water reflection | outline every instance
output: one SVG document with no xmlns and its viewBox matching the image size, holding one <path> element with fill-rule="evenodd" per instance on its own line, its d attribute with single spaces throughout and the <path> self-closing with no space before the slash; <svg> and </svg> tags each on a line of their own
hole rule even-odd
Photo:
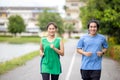
<svg viewBox="0 0 120 80">
<path fill-rule="evenodd" d="M 39 44 L 32 43 L 20 44 L 12 44 L 4 43 L 0 43 L 0 62 L 3 62 L 9 60 L 13 58 L 18 57 L 20 56 L 28 53 L 39 49 Z"/>
</svg>

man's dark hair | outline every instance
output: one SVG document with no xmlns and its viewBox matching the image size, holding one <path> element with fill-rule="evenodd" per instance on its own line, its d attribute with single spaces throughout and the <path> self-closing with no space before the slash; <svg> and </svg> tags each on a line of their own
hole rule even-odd
<svg viewBox="0 0 120 80">
<path fill-rule="evenodd" d="M 94 19 L 93 19 L 89 21 L 87 25 L 88 30 L 89 29 L 90 23 L 96 23 L 97 25 L 97 30 L 99 30 L 100 24 L 99 26 L 99 21 Z"/>
</svg>

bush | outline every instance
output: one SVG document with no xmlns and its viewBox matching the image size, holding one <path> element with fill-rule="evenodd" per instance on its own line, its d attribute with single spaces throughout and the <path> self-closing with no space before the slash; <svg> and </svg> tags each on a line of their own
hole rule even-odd
<svg viewBox="0 0 120 80">
<path fill-rule="evenodd" d="M 80 36 L 76 36 L 73 38 L 78 39 L 80 38 Z"/>
<path fill-rule="evenodd" d="M 117 44 L 117 38 L 113 37 L 109 37 L 108 40 L 109 44 L 112 45 Z"/>
<path fill-rule="evenodd" d="M 120 45 L 111 45 L 108 49 L 106 56 L 107 56 L 115 60 L 120 61 Z"/>
</svg>

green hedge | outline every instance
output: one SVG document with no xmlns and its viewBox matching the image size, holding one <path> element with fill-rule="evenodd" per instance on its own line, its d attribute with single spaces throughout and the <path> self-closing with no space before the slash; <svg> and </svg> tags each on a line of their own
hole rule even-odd
<svg viewBox="0 0 120 80">
<path fill-rule="evenodd" d="M 107 56 L 115 60 L 120 61 L 120 45 L 112 45 L 108 48 L 107 52 L 106 56 Z"/>
<path fill-rule="evenodd" d="M 32 42 L 33 43 L 39 43 L 41 38 L 36 36 L 33 36 L 29 37 L 31 36 L 23 37 L 19 37 L 5 36 L 0 36 L 0 42 L 5 42 L 17 44 L 26 43 Z"/>
</svg>

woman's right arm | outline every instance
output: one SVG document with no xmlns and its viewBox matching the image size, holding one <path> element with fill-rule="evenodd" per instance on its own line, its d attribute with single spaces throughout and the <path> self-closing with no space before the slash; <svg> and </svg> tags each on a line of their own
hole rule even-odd
<svg viewBox="0 0 120 80">
<path fill-rule="evenodd" d="M 42 57 L 44 55 L 43 50 L 42 44 L 40 44 L 40 56 Z"/>
</svg>

